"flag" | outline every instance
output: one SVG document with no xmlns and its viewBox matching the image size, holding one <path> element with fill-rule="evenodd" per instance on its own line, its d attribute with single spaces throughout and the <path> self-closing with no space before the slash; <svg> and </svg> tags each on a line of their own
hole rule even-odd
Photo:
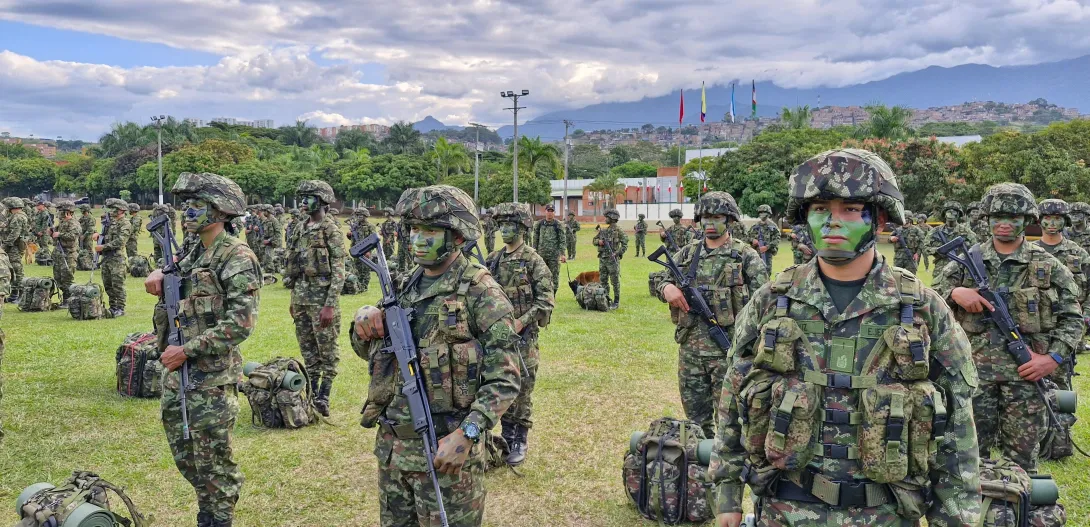
<svg viewBox="0 0 1090 527">
<path fill-rule="evenodd" d="M 757 115 L 757 98 L 755 86 L 755 79 L 752 83 L 752 115 L 755 119 Z"/>
<path fill-rule="evenodd" d="M 679 127 L 683 121 L 684 113 L 684 102 L 683 89 L 680 92 L 680 96 L 679 119 Z"/>
<path fill-rule="evenodd" d="M 679 189 L 678 203 L 682 202 L 684 195 L 684 190 L 683 183 L 679 182 L 679 186 L 678 191 Z"/>
<path fill-rule="evenodd" d="M 708 191 L 707 181 L 705 180 L 704 179 L 703 186 L 703 191 L 706 192 Z"/>
<path fill-rule="evenodd" d="M 732 83 L 731 100 L 729 114 L 730 119 L 731 123 L 735 123 L 735 114 L 736 116 L 735 107 L 735 98 L 734 96 L 736 83 Z"/>
<path fill-rule="evenodd" d="M 706 96 L 705 91 L 704 84 L 702 81 L 701 102 L 701 106 L 700 119 L 701 123 L 704 123 L 707 109 L 706 100 Z"/>
</svg>

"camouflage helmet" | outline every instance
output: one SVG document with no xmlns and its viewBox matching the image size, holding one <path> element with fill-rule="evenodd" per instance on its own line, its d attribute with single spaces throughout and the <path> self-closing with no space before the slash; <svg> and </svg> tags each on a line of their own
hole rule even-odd
<svg viewBox="0 0 1090 527">
<path fill-rule="evenodd" d="M 905 220 L 903 198 L 898 186 L 895 173 L 878 155 L 866 150 L 845 148 L 826 151 L 810 158 L 795 169 L 789 180 L 789 198 L 787 213 L 794 223 L 804 223 L 807 203 L 820 199 L 850 199 L 874 204 L 887 212 L 891 222 L 902 226 Z"/>
<path fill-rule="evenodd" d="M 772 215 L 772 210 L 770 206 L 766 204 L 763 204 L 759 206 L 757 210 L 758 214 L 762 213 L 766 213 L 770 215 Z"/>
<path fill-rule="evenodd" d="M 983 210 L 979 201 L 974 201 L 967 204 L 965 211 L 966 213 L 970 213 L 974 210 L 984 211 Z"/>
<path fill-rule="evenodd" d="M 239 216 L 244 214 L 246 200 L 244 194 L 235 182 L 225 177 L 211 173 L 203 173 L 197 174 L 188 172 L 180 174 L 177 181 L 170 192 L 184 199 L 195 198 L 206 201 L 215 209 L 229 216 Z"/>
<path fill-rule="evenodd" d="M 25 205 L 22 199 L 17 197 L 9 197 L 3 199 L 2 204 L 9 210 L 20 208 L 25 208 Z"/>
<path fill-rule="evenodd" d="M 305 180 L 300 183 L 296 191 L 296 195 L 309 195 L 317 197 L 324 203 L 328 205 L 334 203 L 336 200 L 332 187 L 324 181 L 318 180 Z"/>
<path fill-rule="evenodd" d="M 54 204 L 58 211 L 67 212 L 74 212 L 76 207 L 73 201 L 68 199 L 61 199 Z"/>
<path fill-rule="evenodd" d="M 721 214 L 727 216 L 729 221 L 741 221 L 741 213 L 735 200 L 732 195 L 724 191 L 713 191 L 705 194 L 698 200 L 695 209 L 695 219 L 698 223 L 703 215 Z M 767 207 L 767 205 L 762 205 L 762 207 Z"/>
<path fill-rule="evenodd" d="M 669 211 L 668 215 L 672 218 L 682 218 L 683 216 L 683 211 L 679 208 L 677 209 L 673 209 Z"/>
<path fill-rule="evenodd" d="M 941 211 L 944 216 L 946 212 L 950 210 L 957 212 L 959 218 L 963 217 L 966 214 L 960 202 L 956 201 L 947 201 L 943 206 Z M 987 212 L 986 210 L 982 209 L 983 212 Z"/>
<path fill-rule="evenodd" d="M 1038 221 L 1040 213 L 1035 199 L 1031 191 L 1022 184 L 1014 183 L 1000 183 L 988 188 L 982 201 L 984 212 L 990 215 L 1023 215 L 1031 217 L 1034 221 Z"/>
<path fill-rule="evenodd" d="M 533 224 L 533 219 L 528 205 L 524 203 L 502 203 L 495 206 L 492 213 L 496 222 L 514 222 L 528 229 L 532 228 Z"/>
<path fill-rule="evenodd" d="M 28 198 L 22 198 L 22 200 L 24 208 L 30 208 L 34 206 L 35 206 L 35 202 L 32 200 Z"/>
<path fill-rule="evenodd" d="M 572 217 L 576 216 L 575 212 L 571 210 L 568 210 L 567 215 Z"/>
<path fill-rule="evenodd" d="M 91 211 L 92 207 L 89 203 L 84 203 L 79 205 L 79 210 L 87 212 Z"/>
<path fill-rule="evenodd" d="M 925 213 L 920 213 L 915 217 L 917 217 L 919 221 L 926 223 L 928 219 L 928 215 Z"/>
<path fill-rule="evenodd" d="M 1084 215 L 1090 216 L 1090 204 L 1083 202 L 1076 202 L 1071 204 L 1070 213 L 1080 213 Z"/>
<path fill-rule="evenodd" d="M 329 213 L 334 216 L 340 214 L 340 209 L 335 208 L 331 208 L 330 210 L 329 208 Z"/>
<path fill-rule="evenodd" d="M 165 205 L 161 204 L 154 204 L 152 208 L 152 212 L 156 214 L 161 214 L 166 212 L 167 211 L 167 207 Z"/>
<path fill-rule="evenodd" d="M 104 207 L 107 208 L 113 209 L 116 211 L 128 211 L 128 204 L 124 201 L 118 198 L 110 198 L 105 201 Z"/>
<path fill-rule="evenodd" d="M 466 241 L 476 240 L 481 237 L 482 229 L 476 212 L 477 206 L 465 192 L 455 187 L 447 185 L 433 185 L 425 187 L 408 189 L 401 195 L 395 209 L 390 212 L 403 218 L 410 225 L 432 225 L 451 229 L 461 234 Z"/>
<path fill-rule="evenodd" d="M 1048 216 L 1050 215 L 1061 216 L 1065 219 L 1065 224 L 1070 225 L 1071 221 L 1070 215 L 1071 207 L 1066 201 L 1059 199 L 1047 199 L 1040 202 L 1038 206 L 1040 216 Z"/>
<path fill-rule="evenodd" d="M 604 215 L 607 219 L 618 220 L 620 216 L 618 211 L 614 208 L 609 208 L 605 210 Z"/>
<path fill-rule="evenodd" d="M 395 215 L 395 212 L 394 208 L 388 207 L 387 207 L 383 209 L 383 213 L 388 217 L 391 217 Z"/>
<path fill-rule="evenodd" d="M 140 205 L 136 203 L 129 203 L 128 206 L 128 211 L 131 212 L 139 212 L 140 210 Z"/>
<path fill-rule="evenodd" d="M 365 207 L 359 207 L 353 210 L 354 215 L 365 217 L 369 217 L 371 212 Z M 292 209 L 293 211 L 296 209 Z"/>
<path fill-rule="evenodd" d="M 645 214 L 643 213 L 639 213 L 638 216 L 639 219 L 645 219 Z M 574 215 L 574 213 L 570 212 L 569 211 L 569 215 Z"/>
<path fill-rule="evenodd" d="M 285 210 L 283 206 L 283 205 L 278 203 L 273 207 L 276 214 L 283 214 Z"/>
</svg>

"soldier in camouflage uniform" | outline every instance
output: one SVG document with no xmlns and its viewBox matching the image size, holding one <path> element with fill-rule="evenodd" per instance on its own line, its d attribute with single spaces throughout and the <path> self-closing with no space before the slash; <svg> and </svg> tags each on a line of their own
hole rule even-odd
<svg viewBox="0 0 1090 527">
<path fill-rule="evenodd" d="M 1031 192 L 1023 184 L 1001 183 L 989 188 L 981 202 L 993 231 L 991 241 L 981 245 L 982 258 L 991 287 L 997 291 L 1011 290 L 1009 309 L 1033 354 L 1032 360 L 1019 367 L 1006 348 L 1007 341 L 985 312 L 991 306 L 976 291 L 976 285 L 964 268 L 955 262 L 949 263 L 935 275 L 935 289 L 948 301 L 970 340 L 981 384 L 974 398 L 974 409 L 982 454 L 987 455 L 992 447 L 998 447 L 1003 457 L 1015 462 L 1031 474 L 1036 472 L 1039 447 L 1048 426 L 1044 402 L 1039 397 L 1034 384 L 1037 380 L 1050 375 L 1064 362 L 1073 360 L 1073 352 L 1081 342 L 1084 330 L 1078 287 L 1073 276 L 1066 266 L 1038 245 L 1025 242 L 1025 227 L 1039 219 L 1039 209 Z"/>
<path fill-rule="evenodd" d="M 52 240 L 50 232 L 52 228 L 51 215 L 44 200 L 38 199 L 35 202 L 34 210 L 30 218 L 31 228 L 34 234 L 35 240 L 39 247 L 39 251 L 38 258 L 47 259 L 51 258 L 50 249 L 52 245 Z"/>
<path fill-rule="evenodd" d="M 2 242 L 4 252 L 8 255 L 11 276 L 10 293 L 7 297 L 7 302 L 17 302 L 21 292 L 21 285 L 24 277 L 23 264 L 23 256 L 26 249 L 27 242 L 32 236 L 29 220 L 23 210 L 25 205 L 22 199 L 15 197 L 10 197 L 2 200 L 9 214 L 4 223 Z"/>
<path fill-rule="evenodd" d="M 161 216 L 166 216 L 166 205 L 154 204 L 152 210 L 149 216 L 149 223 L 153 220 Z M 152 255 L 153 261 L 153 265 L 158 265 L 157 263 L 162 257 L 162 251 L 158 243 L 155 243 L 153 237 L 153 251 Z M 134 231 L 134 235 L 138 233 L 138 231 Z M 149 231 L 149 236 L 152 236 Z"/>
<path fill-rule="evenodd" d="M 60 215 L 58 224 L 52 235 L 56 243 L 55 253 L 53 259 L 53 276 L 62 298 L 60 308 L 64 309 L 68 308 L 69 290 L 74 280 L 74 273 L 77 269 L 76 264 L 79 240 L 83 232 L 78 221 L 74 218 L 75 204 L 70 200 L 59 200 L 56 205 Z"/>
<path fill-rule="evenodd" d="M 105 201 L 105 206 L 110 222 L 103 238 L 99 233 L 95 233 L 93 237 L 97 244 L 93 250 L 100 253 L 100 264 L 103 286 L 108 297 L 110 306 L 109 315 L 114 318 L 124 316 L 124 309 L 126 305 L 126 294 L 124 283 L 127 272 L 127 267 L 123 252 L 125 244 L 131 235 L 131 224 L 125 216 L 128 206 L 123 200 L 116 198 L 110 198 Z"/>
<path fill-rule="evenodd" d="M 271 205 L 264 205 L 263 218 L 264 238 L 261 240 L 264 247 L 264 253 L 266 264 L 265 270 L 270 273 L 279 272 L 282 270 L 276 268 L 277 263 L 274 254 L 276 250 L 284 246 L 284 240 L 283 229 L 280 223 L 275 216 Z"/>
<path fill-rule="evenodd" d="M 812 238 L 810 235 L 808 226 L 804 224 L 797 224 L 792 226 L 792 230 L 789 236 L 795 265 L 808 262 L 814 258 L 815 254 Z M 740 221 L 733 223 L 741 223 Z"/>
<path fill-rule="evenodd" d="M 987 219 L 983 213 L 980 202 L 972 202 L 968 204 L 966 211 L 968 215 L 968 224 L 970 231 L 976 235 L 979 242 L 983 241 L 990 237 L 990 230 Z"/>
<path fill-rule="evenodd" d="M 166 214 L 170 219 L 170 223 L 172 232 L 176 237 L 180 232 L 184 232 L 179 221 L 177 211 L 170 202 L 165 204 L 166 210 Z"/>
<path fill-rule="evenodd" d="M 161 414 L 164 428 L 177 468 L 194 489 L 198 504 L 197 527 L 230 527 L 244 478 L 233 458 L 233 431 L 239 410 L 237 383 L 241 375 L 242 358 L 238 346 L 250 336 L 256 323 L 262 275 L 256 257 L 250 248 L 231 233 L 230 220 L 244 213 L 245 195 L 233 181 L 217 175 L 182 173 L 170 193 L 189 204 L 185 214 L 187 232 L 197 235 L 202 249 L 192 251 L 177 263 L 184 280 L 179 310 L 195 322 L 182 326 L 184 346 L 166 345 L 160 360 L 164 366 Z M 181 404 L 179 400 L 180 368 L 188 362 L 189 383 L 186 395 L 190 438 L 184 439 Z M 162 294 L 163 271 L 156 269 L 145 280 L 146 292 L 158 296 Z"/>
<path fill-rule="evenodd" d="M 906 222 L 906 225 L 894 225 L 889 240 L 894 246 L 895 251 L 894 264 L 915 274 L 918 269 L 918 257 L 924 238 L 922 231 L 913 225 Z M 906 211 L 906 217 L 912 217 L 911 211 Z"/>
<path fill-rule="evenodd" d="M 645 220 L 645 215 L 641 213 L 642 214 L 638 214 L 638 219 L 634 228 L 636 249 L 635 256 L 638 257 L 642 255 L 647 256 L 646 247 L 646 236 L 648 228 L 647 224 Z"/>
<path fill-rule="evenodd" d="M 532 398 L 539 361 L 538 339 L 540 330 L 549 324 L 554 306 L 554 290 L 551 271 L 544 260 L 524 241 L 534 222 L 527 204 L 503 203 L 493 209 L 494 218 L 505 246 L 486 257 L 488 269 L 513 305 L 514 328 L 520 337 L 519 350 L 521 354 L 521 388 L 518 397 L 501 419 L 502 435 L 510 447 L 507 463 L 516 467 L 524 462 L 528 448 L 528 433 L 533 425 Z"/>
<path fill-rule="evenodd" d="M 397 241 L 399 232 L 399 224 L 394 218 L 394 210 L 390 208 L 385 208 L 384 212 L 386 216 L 386 220 L 380 224 L 380 230 L 382 241 L 382 247 L 387 259 L 391 258 L 394 254 L 395 250 L 395 242 Z"/>
<path fill-rule="evenodd" d="M 567 251 L 569 260 L 576 258 L 577 233 L 581 228 L 581 226 L 574 211 L 569 210 L 567 214 L 567 218 L 565 222 L 566 227 Z"/>
<path fill-rule="evenodd" d="M 866 526 L 871 527 L 916 527 L 923 516 L 931 527 L 965 527 L 977 525 L 981 506 L 976 438 L 971 399 L 977 381 L 969 344 L 943 299 L 904 269 L 895 269 L 875 248 L 879 226 L 889 221 L 899 225 L 905 222 L 902 198 L 891 168 L 877 155 L 857 148 L 826 151 L 802 163 L 790 177 L 787 215 L 793 223 L 807 223 L 815 240 L 816 260 L 780 272 L 775 281 L 760 288 L 736 319 L 730 365 L 719 405 L 718 431 L 708 473 L 716 497 L 719 527 L 740 525 L 744 483 L 756 495 L 759 525 L 770 527 Z"/>
<path fill-rule="evenodd" d="M 1082 202 L 1077 202 L 1072 204 L 1070 213 L 1071 225 L 1065 233 L 1065 237 L 1078 244 L 1084 249 L 1090 252 L 1090 226 L 1087 221 L 1090 221 L 1090 204 Z"/>
<path fill-rule="evenodd" d="M 599 229 L 591 243 L 598 248 L 600 278 L 608 299 L 611 282 L 613 286 L 614 295 L 611 305 L 611 309 L 617 309 L 619 305 L 620 295 L 619 263 L 628 248 L 628 237 L 617 225 L 619 214 L 615 208 L 609 208 L 604 213 L 608 225 L 606 229 Z"/>
<path fill-rule="evenodd" d="M 945 224 L 931 230 L 927 237 L 927 241 L 925 245 L 927 255 L 931 257 L 934 265 L 935 274 L 941 272 L 950 260 L 937 253 L 939 247 L 959 236 L 963 236 L 969 246 L 979 241 L 974 233 L 961 220 L 964 214 L 961 204 L 955 201 L 948 201 L 941 210 Z"/>
<path fill-rule="evenodd" d="M 732 333 L 737 312 L 767 280 L 767 273 L 758 253 L 743 240 L 737 240 L 729 235 L 728 223 L 741 221 L 741 213 L 733 197 L 727 192 L 713 191 L 705 194 L 698 200 L 694 219 L 704 228 L 704 239 L 695 241 L 683 247 L 673 258 L 683 272 L 688 272 L 697 260 L 693 284 L 701 289 L 719 324 L 728 334 Z M 689 306 L 674 277 L 669 274 L 658 288 L 659 298 L 670 305 L 671 318 L 676 321 L 675 339 L 679 344 L 678 381 L 686 418 L 700 424 L 707 438 L 715 435 L 714 420 L 724 377 L 729 363 L 728 350 L 720 349 L 710 336 L 709 322 L 697 315 L 689 313 Z"/>
<path fill-rule="evenodd" d="M 338 338 L 340 330 L 339 298 L 345 281 L 345 259 L 347 255 L 343 236 L 331 217 L 325 214 L 330 204 L 335 202 L 334 192 L 328 183 L 320 180 L 308 180 L 300 183 L 295 194 L 302 199 L 302 208 L 309 216 L 298 225 L 288 243 L 288 261 L 283 280 L 285 286 L 292 289 L 290 312 L 295 322 L 296 335 L 304 361 L 310 377 L 311 393 L 317 394 L 314 403 L 315 409 L 324 416 L 329 417 L 329 399 L 339 360 Z"/>
<path fill-rule="evenodd" d="M 559 220 L 554 217 L 555 209 L 551 203 L 545 206 L 545 218 L 537 222 L 533 229 L 532 246 L 545 262 L 551 272 L 554 295 L 558 287 L 560 264 L 567 262 L 566 252 L 568 247 L 566 235 L 567 227 Z"/>
<path fill-rule="evenodd" d="M 92 206 L 86 203 L 79 206 L 81 213 L 79 220 L 81 231 L 79 247 L 78 261 L 86 262 L 86 266 L 81 264 L 80 270 L 89 270 L 92 261 L 93 239 L 93 235 L 96 230 L 96 221 L 92 213 Z"/>
<path fill-rule="evenodd" d="M 481 218 L 482 227 L 484 232 L 484 242 L 487 254 L 491 254 L 494 250 L 495 244 L 495 236 L 497 229 L 497 224 L 493 217 L 492 212 L 486 209 Z"/>
<path fill-rule="evenodd" d="M 413 259 L 411 255 L 411 248 L 409 240 L 409 232 L 410 228 L 408 224 L 404 222 L 400 222 L 397 226 L 399 230 L 397 237 L 398 242 L 396 252 L 397 268 L 400 273 L 405 274 L 412 268 Z"/>
<path fill-rule="evenodd" d="M 126 252 L 128 257 L 138 256 L 138 242 L 143 220 L 139 217 L 140 207 L 138 203 L 129 203 L 128 208 L 130 215 L 128 220 L 131 226 L 129 239 L 125 242 Z"/>
<path fill-rule="evenodd" d="M 918 213 L 912 219 L 913 225 L 919 229 L 923 237 L 923 241 L 919 250 L 919 258 L 923 265 L 925 270 L 929 269 L 930 257 L 926 245 L 932 229 L 930 225 L 927 224 L 928 218 L 926 213 Z"/>
<path fill-rule="evenodd" d="M 359 207 L 354 210 L 353 218 L 349 223 L 349 232 L 347 236 L 351 244 L 355 244 L 361 242 L 369 236 L 376 232 L 374 226 L 366 219 L 371 215 L 366 207 Z M 361 288 L 361 292 L 366 292 L 369 287 L 371 271 L 368 267 L 357 259 L 350 258 L 346 263 L 346 268 L 352 271 L 357 277 L 360 283 Z"/>
<path fill-rule="evenodd" d="M 759 205 L 758 210 L 759 220 L 750 227 L 747 236 L 751 244 L 762 255 L 762 261 L 766 261 L 766 270 L 770 275 L 772 271 L 772 262 L 779 249 L 779 242 L 782 236 L 780 228 L 771 218 L 772 210 L 769 205 Z"/>
<path fill-rule="evenodd" d="M 245 230 L 245 239 L 246 243 L 255 253 L 259 255 L 259 260 L 263 252 L 260 233 L 261 229 L 261 220 L 259 212 L 260 205 L 251 205 L 246 208 L 248 213 L 244 220 Z"/>
<path fill-rule="evenodd" d="M 10 296 L 11 288 L 11 270 L 9 260 L 7 254 L 0 248 L 0 316 L 2 316 L 3 306 L 6 297 Z M 0 329 L 0 402 L 2 402 L 3 392 L 2 366 L 4 354 L 6 337 L 2 329 Z M 2 424 L 2 414 L 0 414 L 0 442 L 2 442 L 4 435 Z"/>
<path fill-rule="evenodd" d="M 496 425 L 520 392 L 518 341 L 510 301 L 486 269 L 462 255 L 461 245 L 482 235 L 474 201 L 460 189 L 443 185 L 406 190 L 396 208 L 410 228 L 410 240 L 417 269 L 399 293 L 398 304 L 415 312 L 411 325 L 414 340 L 420 343 L 420 366 L 434 389 L 427 392 L 439 442 L 434 462 L 450 526 L 480 526 L 485 506 L 484 471 L 485 453 L 480 439 Z M 354 351 L 370 363 L 371 379 L 361 425 L 367 428 L 378 427 L 374 450 L 378 463 L 380 524 L 384 527 L 438 526 L 437 500 L 426 467 L 422 441 L 414 431 L 406 398 L 397 390 L 402 380 L 392 354 L 380 352 L 385 331 L 380 309 L 366 305 L 356 312 L 352 342 Z"/>
<path fill-rule="evenodd" d="M 669 212 L 669 216 L 674 223 L 666 230 L 660 229 L 660 238 L 663 244 L 667 246 L 667 250 L 672 253 L 676 252 L 691 241 L 691 233 L 686 227 L 681 224 L 683 213 L 681 209 L 674 209 Z"/>
</svg>

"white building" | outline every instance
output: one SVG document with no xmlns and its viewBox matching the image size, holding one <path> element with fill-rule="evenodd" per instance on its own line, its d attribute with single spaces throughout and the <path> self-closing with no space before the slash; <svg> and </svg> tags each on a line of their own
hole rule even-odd
<svg viewBox="0 0 1090 527">
<path fill-rule="evenodd" d="M 253 121 L 253 127 L 258 128 L 275 128 L 274 121 L 271 119 L 259 119 Z"/>
<path fill-rule="evenodd" d="M 187 123 L 194 127 L 198 128 L 202 128 L 208 126 L 208 123 L 202 119 L 192 118 L 184 118 L 182 122 Z"/>
<path fill-rule="evenodd" d="M 217 117 L 210 120 L 211 123 L 220 123 L 230 125 L 234 125 L 238 122 L 235 118 L 221 117 Z"/>
</svg>

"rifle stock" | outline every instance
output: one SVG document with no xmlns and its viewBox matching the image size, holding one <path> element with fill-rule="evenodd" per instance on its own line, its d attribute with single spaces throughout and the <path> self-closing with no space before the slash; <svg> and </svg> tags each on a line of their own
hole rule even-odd
<svg viewBox="0 0 1090 527">
<path fill-rule="evenodd" d="M 176 240 L 172 232 L 169 217 L 162 215 L 149 222 L 147 228 L 161 248 L 163 265 L 162 297 L 167 316 L 167 345 L 180 346 L 185 344 L 185 339 L 181 329 L 184 324 L 179 306 L 181 298 L 181 277 L 174 257 L 178 249 Z M 182 364 L 180 374 L 179 399 L 183 423 L 183 438 L 189 440 L 191 436 L 188 417 L 187 396 L 186 392 L 190 389 L 188 366 L 188 360 Z"/>
<path fill-rule="evenodd" d="M 692 278 L 682 273 L 665 246 L 660 246 L 647 258 L 652 262 L 662 265 L 673 277 L 685 297 L 688 304 L 690 313 L 695 313 L 707 324 L 711 338 L 722 351 L 729 352 L 731 342 L 726 332 L 719 324 L 715 314 L 708 305 L 699 287 L 692 285 Z M 700 255 L 694 255 L 695 259 Z M 702 247 L 702 244 L 696 246 Z"/>
</svg>

